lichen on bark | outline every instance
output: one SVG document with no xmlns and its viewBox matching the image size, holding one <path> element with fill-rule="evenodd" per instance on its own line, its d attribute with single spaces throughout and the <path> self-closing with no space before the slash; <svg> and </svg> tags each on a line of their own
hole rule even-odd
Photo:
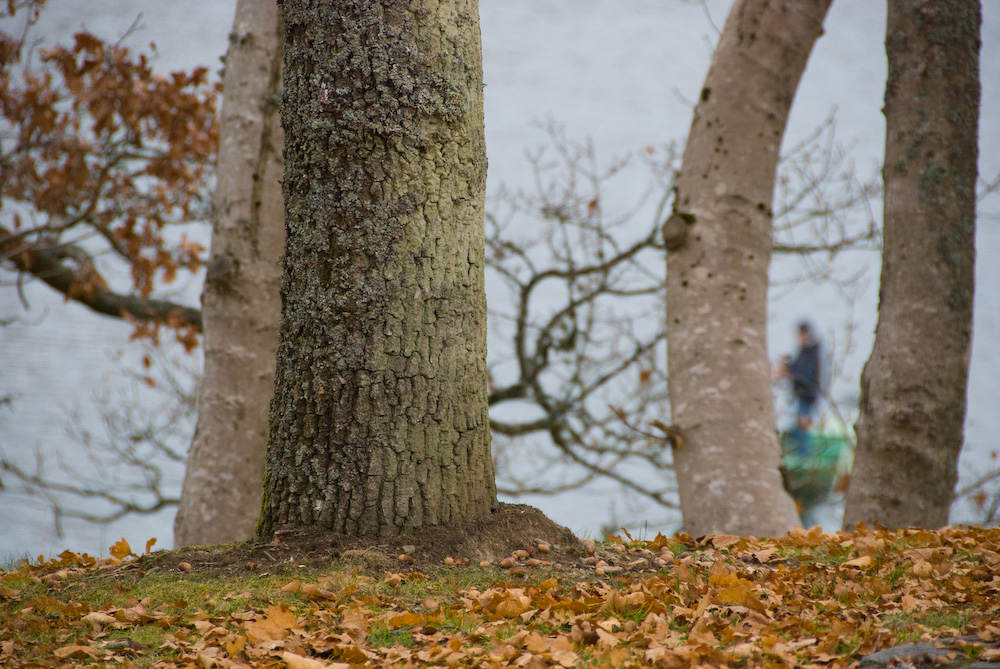
<svg viewBox="0 0 1000 669">
<path fill-rule="evenodd" d="M 912 526 L 937 527 L 947 523 L 957 477 L 957 463 L 963 440 L 975 277 L 976 180 L 978 152 L 980 3 L 961 0 L 909 0 L 889 3 L 886 39 L 888 74 L 885 98 L 886 138 L 884 178 L 883 258 L 879 294 L 879 315 L 873 351 L 862 373 L 855 462 L 846 502 L 844 525 L 849 528 L 860 522 L 876 522 L 891 528 Z"/>
<path fill-rule="evenodd" d="M 672 422 L 684 436 L 684 446 L 672 450 L 685 531 L 695 536 L 713 533 L 780 536 L 799 523 L 793 500 L 782 488 L 766 340 L 768 275 L 773 231 L 771 207 L 780 148 L 792 100 L 831 0 L 793 4 L 774 0 L 737 0 L 730 12 L 703 87 L 685 148 L 674 207 L 692 218 L 683 225 L 667 222 L 667 313 L 668 377 Z"/>
<path fill-rule="evenodd" d="M 483 216 L 486 161 L 483 124 L 478 10 L 475 2 L 343 2 L 331 4 L 284 0 L 281 14 L 286 27 L 285 85 L 282 112 L 286 141 L 285 199 L 288 242 L 284 258 L 283 311 L 267 473 L 269 493 L 259 530 L 265 535 L 279 525 L 314 525 L 349 534 L 394 534 L 405 530 L 473 518 L 496 509 L 486 396 Z"/>
</svg>

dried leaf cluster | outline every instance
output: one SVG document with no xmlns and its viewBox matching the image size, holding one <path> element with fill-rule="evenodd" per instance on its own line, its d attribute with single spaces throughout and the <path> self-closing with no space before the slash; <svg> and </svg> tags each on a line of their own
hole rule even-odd
<svg viewBox="0 0 1000 669">
<path fill-rule="evenodd" d="M 200 321 L 199 311 L 150 298 L 155 286 L 172 282 L 181 270 L 196 272 L 202 263 L 203 247 L 180 233 L 167 233 L 167 228 L 205 219 L 218 135 L 217 106 L 219 86 L 210 82 L 206 67 L 166 75 L 155 72 L 147 54 L 134 54 L 120 43 L 110 44 L 87 32 L 76 33 L 72 45 L 35 50 L 26 30 L 22 35 L 0 32 L 0 253 L 3 265 L 41 279 L 66 296 L 110 315 L 137 319 L 137 335 L 155 338 L 161 324 L 175 329 L 186 347 L 196 347 Z M 116 293 L 108 277 L 129 274 L 132 285 Z M 28 17 L 28 28 L 38 16 Z"/>
<path fill-rule="evenodd" d="M 66 551 L 58 558 L 4 572 L 0 589 L 0 662 L 7 667 L 113 666 L 200 667 L 347 667 L 356 666 L 541 667 L 848 666 L 867 653 L 905 641 L 976 635 L 954 651 L 983 660 L 1000 659 L 1000 529 L 946 528 L 941 531 L 861 529 L 854 533 L 823 534 L 816 528 L 771 541 L 716 534 L 696 541 L 685 535 L 648 541 L 616 538 L 560 568 L 524 568 L 523 561 L 507 571 L 455 566 L 378 575 L 350 566 L 295 577 L 258 574 L 237 582 L 243 589 L 190 602 L 167 597 L 156 579 L 173 579 L 178 586 L 210 585 L 213 578 L 184 563 L 169 575 L 148 573 L 112 594 L 108 602 L 93 601 L 93 584 L 137 575 L 131 549 L 124 540 L 111 548 L 112 558 L 98 560 Z"/>
</svg>

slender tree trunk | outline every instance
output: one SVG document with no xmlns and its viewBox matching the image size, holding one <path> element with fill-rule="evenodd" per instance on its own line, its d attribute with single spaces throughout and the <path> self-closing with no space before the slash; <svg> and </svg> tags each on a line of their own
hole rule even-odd
<svg viewBox="0 0 1000 669">
<path fill-rule="evenodd" d="M 284 185 L 288 239 L 284 257 L 283 304 L 260 536 L 267 538 L 280 526 L 314 526 L 355 535 L 392 535 L 405 530 L 457 522 L 485 515 L 497 508 L 487 405 L 484 269 L 484 194 L 486 165 L 482 99 L 481 52 L 477 0 L 383 0 L 379 2 L 284 0 L 280 8 L 286 31 L 283 124 L 286 132 Z"/>
<path fill-rule="evenodd" d="M 239 0 L 225 65 L 224 89 L 211 256 L 203 297 L 205 364 L 199 399 L 199 411 L 175 527 L 175 546 L 239 541 L 252 537 L 260 506 L 262 475 L 267 443 L 268 409 L 272 395 L 280 308 L 280 269 L 278 262 L 283 246 L 283 203 L 279 177 L 282 136 L 277 103 L 281 82 L 281 37 L 275 0 Z"/>
<path fill-rule="evenodd" d="M 830 1 L 737 0 L 731 9 L 700 96 L 678 180 L 674 214 L 663 226 L 667 251 L 667 320 L 669 391 L 674 424 L 684 440 L 673 451 L 685 531 L 695 536 L 713 533 L 767 536 L 781 535 L 799 524 L 793 500 L 782 487 L 766 337 L 768 276 L 772 238 L 772 203 L 779 153 L 792 100 L 813 45 L 820 35 Z"/>
<path fill-rule="evenodd" d="M 978 132 L 980 95 L 979 66 L 981 7 L 977 0 L 896 0 L 889 2 L 886 44 L 888 75 L 884 109 L 887 129 L 884 168 L 884 228 L 878 323 L 873 351 L 863 371 L 854 473 L 847 497 L 844 526 L 850 528 L 862 521 L 877 522 L 890 528 L 913 526 L 933 528 L 947 524 L 957 476 L 957 463 L 963 440 L 973 310 Z"/>
</svg>

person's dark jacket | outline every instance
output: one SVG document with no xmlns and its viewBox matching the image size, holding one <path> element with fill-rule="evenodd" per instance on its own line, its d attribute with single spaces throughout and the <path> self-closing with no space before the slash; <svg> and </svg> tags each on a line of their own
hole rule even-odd
<svg viewBox="0 0 1000 669">
<path fill-rule="evenodd" d="M 793 383 L 793 395 L 813 403 L 819 395 L 820 383 L 820 359 L 818 342 L 813 342 L 800 350 L 796 358 L 787 366 Z"/>
</svg>

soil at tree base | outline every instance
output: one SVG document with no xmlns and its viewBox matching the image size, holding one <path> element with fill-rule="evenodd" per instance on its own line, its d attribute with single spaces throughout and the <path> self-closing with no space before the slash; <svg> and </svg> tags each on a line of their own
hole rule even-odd
<svg viewBox="0 0 1000 669">
<path fill-rule="evenodd" d="M 159 551 L 142 557 L 136 564 L 141 571 L 160 567 L 176 569 L 178 562 L 186 562 L 200 574 L 224 576 L 280 570 L 284 567 L 321 566 L 342 559 L 359 562 L 372 569 L 396 570 L 417 568 L 426 569 L 442 565 L 445 558 L 466 558 L 476 565 L 482 560 L 496 562 L 517 550 L 543 542 L 551 547 L 553 561 L 563 557 L 573 560 L 585 554 L 581 542 L 571 530 L 555 523 L 535 508 L 526 505 L 501 503 L 497 511 L 486 517 L 462 524 L 424 528 L 414 533 L 383 537 L 357 537 L 329 532 L 316 527 L 309 527 L 278 530 L 271 542 L 251 541 L 225 545 L 193 547 L 170 551 Z M 416 562 L 400 563 L 400 554 L 408 554 Z"/>
</svg>

